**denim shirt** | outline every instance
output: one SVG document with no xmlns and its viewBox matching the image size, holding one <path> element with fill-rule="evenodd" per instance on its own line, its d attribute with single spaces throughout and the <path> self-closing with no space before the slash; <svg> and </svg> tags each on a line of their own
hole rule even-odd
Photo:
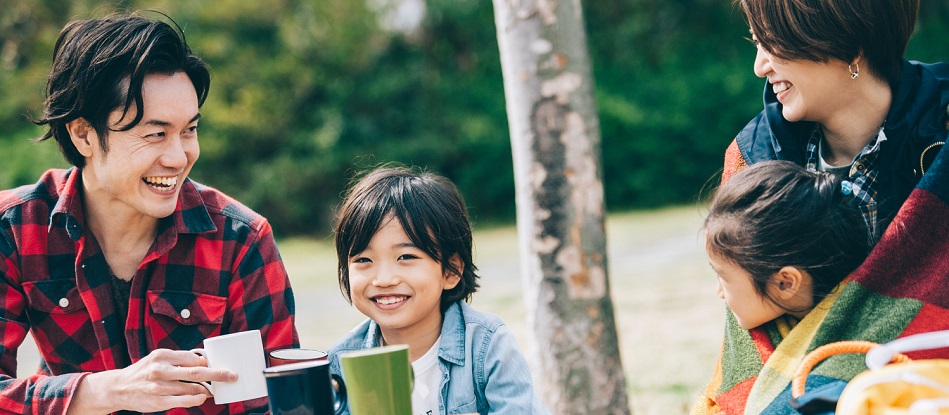
<svg viewBox="0 0 949 415">
<path fill-rule="evenodd" d="M 470 413 L 523 415 L 527 414 L 544 415 L 549 414 L 534 391 L 529 368 L 512 334 L 507 327 L 497 316 L 477 311 L 460 300 L 448 308 L 443 317 L 438 365 L 442 375 L 439 403 L 439 411 L 441 415 Z M 342 375 L 339 357 L 340 353 L 381 346 L 381 335 L 378 325 L 368 318 L 332 347 L 329 356 L 332 373 Z"/>
</svg>

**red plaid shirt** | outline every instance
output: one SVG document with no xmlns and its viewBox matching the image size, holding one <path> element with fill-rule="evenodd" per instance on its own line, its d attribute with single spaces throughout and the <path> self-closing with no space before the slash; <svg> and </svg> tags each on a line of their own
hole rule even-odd
<svg viewBox="0 0 949 415">
<path fill-rule="evenodd" d="M 116 313 L 110 283 L 111 273 L 94 235 L 84 227 L 81 176 L 76 168 L 47 171 L 35 185 L 0 192 L 0 413 L 64 414 L 82 378 L 88 373 L 120 368 L 137 361 L 158 348 L 185 350 L 199 347 L 205 338 L 252 329 L 261 329 L 266 350 L 298 346 L 298 337 L 294 324 L 294 303 L 289 281 L 267 220 L 218 191 L 186 179 L 183 184 L 175 214 L 160 220 L 157 237 L 133 278 L 127 317 Z M 29 378 L 16 378 L 16 353 L 25 336 L 30 329 L 45 363 Z M 210 398 L 200 407 L 167 411 L 178 414 L 204 414 L 266 412 L 266 397 L 257 400 L 218 406 Z"/>
</svg>

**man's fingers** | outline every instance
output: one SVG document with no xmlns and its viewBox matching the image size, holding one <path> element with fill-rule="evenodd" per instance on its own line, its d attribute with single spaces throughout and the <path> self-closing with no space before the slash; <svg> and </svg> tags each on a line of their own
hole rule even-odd
<svg viewBox="0 0 949 415">
<path fill-rule="evenodd" d="M 157 361 L 162 361 L 170 364 L 176 366 L 194 367 L 195 366 L 207 366 L 206 359 L 202 356 L 190 351 L 175 351 L 164 349 L 154 350 L 150 356 L 153 355 Z"/>
<path fill-rule="evenodd" d="M 237 374 L 231 371 L 223 369 L 212 369 L 200 366 L 193 367 L 176 367 L 169 369 L 170 379 L 187 381 L 192 382 L 205 382 L 209 381 L 228 382 L 232 382 L 237 380 Z"/>
<path fill-rule="evenodd" d="M 205 384 L 200 382 L 193 382 L 181 380 L 180 383 L 184 385 L 188 388 L 186 392 L 182 393 L 178 393 L 178 395 L 192 395 L 203 394 L 209 397 L 213 397 L 213 395 Z"/>
<path fill-rule="evenodd" d="M 209 396 L 203 393 L 197 393 L 199 394 L 189 395 L 165 396 L 160 398 L 163 407 L 170 408 L 185 408 L 198 406 L 204 403 Z"/>
</svg>

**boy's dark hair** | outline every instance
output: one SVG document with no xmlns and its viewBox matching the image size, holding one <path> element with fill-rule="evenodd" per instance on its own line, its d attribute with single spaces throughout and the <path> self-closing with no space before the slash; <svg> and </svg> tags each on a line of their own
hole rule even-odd
<svg viewBox="0 0 949 415">
<path fill-rule="evenodd" d="M 765 50 L 778 58 L 788 60 L 801 59 L 818 62 L 826 62 L 832 58 L 849 63 L 863 51 L 866 61 L 866 68 L 894 86 L 899 78 L 902 58 L 915 26 L 920 0 L 735 0 L 741 6 L 752 32 Z"/>
<path fill-rule="evenodd" d="M 785 266 L 793 266 L 807 271 L 813 278 L 814 303 L 819 302 L 841 281 L 861 264 L 873 246 L 859 208 L 849 206 L 840 190 L 840 179 L 829 173 L 808 171 L 795 163 L 784 161 L 766 161 L 752 165 L 737 173 L 719 188 L 714 196 L 705 222 L 706 246 L 710 252 L 732 262 L 751 274 L 757 292 L 779 306 L 784 307 L 773 299 L 766 288 L 773 275 Z"/>
<path fill-rule="evenodd" d="M 335 232 L 335 242 L 338 258 L 338 274 L 340 289 L 347 301 L 352 303 L 349 276 L 349 258 L 366 249 L 371 239 L 390 215 L 399 221 L 413 244 L 441 264 L 443 270 L 459 275 L 460 281 L 453 289 L 443 291 L 441 298 L 441 312 L 445 311 L 451 304 L 463 299 L 468 301 L 479 286 L 472 257 L 472 232 L 467 210 L 462 196 L 453 183 L 443 176 L 413 168 L 394 166 L 383 166 L 371 171 L 356 182 L 347 192 L 337 216 Z M 456 254 L 461 261 L 464 269 L 460 270 L 450 262 Z"/>
<path fill-rule="evenodd" d="M 55 44 L 52 67 L 47 83 L 45 109 L 42 118 L 32 121 L 38 125 L 46 125 L 50 128 L 38 141 L 54 138 L 67 161 L 80 168 L 84 167 L 85 159 L 74 146 L 66 127 L 67 123 L 83 117 L 96 132 L 103 150 L 108 151 L 107 139 L 109 131 L 127 131 L 140 122 L 143 115 L 142 83 L 146 75 L 158 73 L 169 75 L 180 72 L 187 74 L 194 86 L 200 107 L 207 96 L 210 82 L 209 70 L 206 64 L 192 53 L 179 26 L 169 17 L 162 14 L 170 23 L 147 19 L 136 14 L 126 16 L 114 15 L 99 19 L 73 21 L 63 28 Z M 110 112 L 123 107 L 123 118 L 135 103 L 137 109 L 135 117 L 124 126 L 107 126 Z"/>
</svg>

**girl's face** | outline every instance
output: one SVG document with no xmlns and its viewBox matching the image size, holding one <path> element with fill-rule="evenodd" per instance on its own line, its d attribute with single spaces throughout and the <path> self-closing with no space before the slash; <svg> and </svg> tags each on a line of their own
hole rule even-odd
<svg viewBox="0 0 949 415">
<path fill-rule="evenodd" d="M 859 84 L 851 78 L 848 63 L 834 59 L 823 63 L 800 59 L 794 60 L 786 60 L 773 56 L 757 43 L 753 35 L 753 42 L 756 46 L 757 53 L 754 65 L 754 73 L 759 77 L 767 79 L 779 102 L 783 105 L 782 114 L 788 121 L 813 121 L 825 125 L 833 121 L 836 109 L 848 107 L 848 98 L 857 95 L 851 90 Z M 865 72 L 864 77 L 870 76 Z"/>
<path fill-rule="evenodd" d="M 460 276 L 443 270 L 442 264 L 414 245 L 399 220 L 390 215 L 372 237 L 366 249 L 349 258 L 350 291 L 353 303 L 359 311 L 379 324 L 384 336 L 397 336 L 401 338 L 414 338 L 441 331 L 440 299 L 443 291 L 454 288 L 460 281 Z"/>
<path fill-rule="evenodd" d="M 744 329 L 754 328 L 785 314 L 787 311 L 778 306 L 768 298 L 758 293 L 754 286 L 752 275 L 733 262 L 707 249 L 710 264 L 718 276 L 717 292 L 720 298 L 724 299 L 736 318 L 740 326 Z"/>
</svg>

